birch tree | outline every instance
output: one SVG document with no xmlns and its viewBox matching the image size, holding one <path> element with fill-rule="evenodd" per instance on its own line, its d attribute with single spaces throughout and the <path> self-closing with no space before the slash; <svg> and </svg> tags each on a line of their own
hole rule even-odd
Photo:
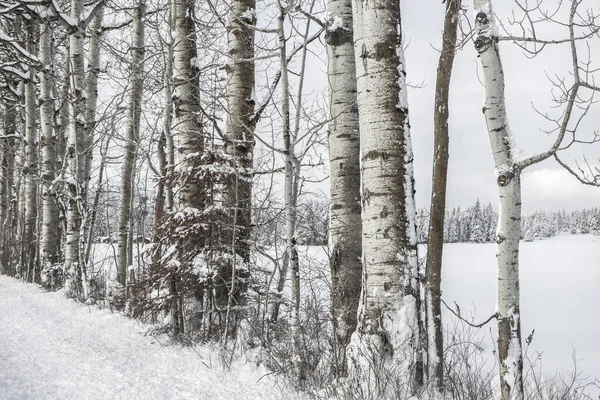
<svg viewBox="0 0 600 400">
<path fill-rule="evenodd" d="M 498 272 L 498 298 L 497 303 L 499 371 L 501 400 L 523 399 L 523 362 L 521 329 L 519 277 L 519 242 L 521 230 L 521 174 L 524 169 L 551 157 L 558 158 L 557 153 L 577 142 L 576 133 L 582 119 L 586 115 L 593 100 L 593 93 L 600 91 L 593 83 L 595 71 L 590 69 L 590 61 L 579 61 L 577 42 L 597 35 L 598 26 L 594 24 L 593 14 L 579 13 L 578 8 L 583 2 L 571 1 L 568 22 L 559 24 L 568 27 L 568 37 L 563 39 L 544 40 L 536 35 L 535 27 L 531 25 L 531 30 L 523 30 L 523 37 L 516 36 L 504 38 L 522 44 L 535 43 L 544 47 L 549 44 L 567 44 L 572 61 L 572 85 L 568 87 L 562 79 L 557 85 L 563 94 L 557 102 L 564 108 L 559 118 L 553 121 L 556 125 L 556 138 L 550 149 L 534 156 L 524 157 L 518 148 L 510 130 L 504 95 L 505 81 L 498 43 L 500 38 L 491 0 L 474 0 L 475 26 L 475 46 L 482 66 L 485 95 L 485 105 L 483 109 L 494 159 L 499 190 L 499 215 L 496 235 Z M 583 28 L 588 31 L 580 34 L 575 30 Z M 525 19 L 532 23 L 533 19 L 527 14 Z M 583 90 L 591 92 L 589 96 L 584 95 Z M 525 32 L 532 32 L 532 36 L 525 36 Z M 567 131 L 572 138 L 566 140 Z M 576 107 L 581 110 L 576 117 Z M 527 13 L 531 11 L 526 8 L 522 8 Z M 552 19 L 546 18 L 541 21 L 548 21 Z"/>
<path fill-rule="evenodd" d="M 369 395 L 375 398 L 407 398 L 418 389 L 417 349 L 419 345 L 418 308 L 419 299 L 414 194 L 413 161 L 408 114 L 407 89 L 399 1 L 381 3 L 353 1 L 357 94 L 359 111 L 361 174 L 363 287 L 358 312 L 358 326 L 348 347 L 349 376 L 360 391 L 359 395 Z"/>
<path fill-rule="evenodd" d="M 124 149 L 124 156 L 121 169 L 121 197 L 119 205 L 118 230 L 118 254 L 117 279 L 124 287 L 127 283 L 127 268 L 132 262 L 132 250 L 129 245 L 130 229 L 130 222 L 132 207 L 134 171 L 140 131 L 140 122 L 143 87 L 144 59 L 144 30 L 145 0 L 137 0 L 135 6 L 132 33 L 133 38 L 131 51 L 132 53 L 130 85 L 130 103 Z"/>
<path fill-rule="evenodd" d="M 337 375 L 346 375 L 346 348 L 357 325 L 357 314 L 361 280 L 361 233 L 360 176 L 360 142 L 354 52 L 352 10 L 352 0 L 329 0 L 327 8 L 328 27 L 325 37 L 327 43 L 330 121 L 328 134 L 329 146 L 331 203 L 330 208 L 330 265 L 332 281 L 332 298 L 334 342 L 334 361 Z"/>
<path fill-rule="evenodd" d="M 25 155 L 23 172 L 25 184 L 24 193 L 25 198 L 24 209 L 24 230 L 22 246 L 23 250 L 21 259 L 25 279 L 30 282 L 40 282 L 39 269 L 36 263 L 37 247 L 37 218 L 38 156 L 37 111 L 36 76 L 37 68 L 30 64 L 27 79 L 23 82 L 25 122 Z M 37 54 L 39 27 L 38 21 L 32 16 L 26 16 L 24 27 L 26 31 L 26 49 L 33 57 Z"/>
<path fill-rule="evenodd" d="M 251 214 L 252 198 L 252 173 L 255 123 L 253 119 L 254 109 L 254 41 L 256 18 L 256 0 L 233 0 L 230 6 L 228 35 L 228 57 L 226 70 L 228 74 L 227 89 L 227 120 L 226 135 L 224 139 L 224 151 L 233 158 L 234 176 L 227 180 L 224 192 L 224 202 L 229 215 L 229 223 L 232 227 L 231 249 L 232 261 L 230 277 L 223 277 L 229 288 L 227 314 L 233 305 L 243 305 L 249 275 Z M 229 323 L 229 315 L 226 322 Z"/>
<path fill-rule="evenodd" d="M 48 21 L 43 21 L 40 38 L 39 55 L 41 66 L 39 73 L 40 91 L 40 121 L 42 137 L 40 142 L 41 158 L 42 193 L 42 210 L 41 255 L 42 268 L 52 274 L 52 268 L 59 263 L 61 238 L 59 234 L 59 212 L 57 204 L 56 190 L 53 186 L 56 177 L 57 141 L 54 125 L 54 117 L 55 109 L 54 94 L 55 74 L 53 62 L 53 51 L 54 45 L 52 24 Z M 47 7 L 45 13 L 49 12 Z"/>
<path fill-rule="evenodd" d="M 456 48 L 457 34 L 457 29 L 461 4 L 461 0 L 447 0 L 441 51 L 437 70 L 434 112 L 434 155 L 432 179 L 432 189 L 428 235 L 425 294 L 426 298 L 427 362 L 427 375 L 430 383 L 438 396 L 444 391 L 444 352 L 441 307 L 441 278 L 444 235 L 444 222 L 446 202 L 446 184 L 447 180 L 449 135 L 448 130 L 449 106 L 449 93 L 450 81 Z"/>
<path fill-rule="evenodd" d="M 87 183 L 86 169 L 87 163 L 86 158 L 88 141 L 86 137 L 85 112 L 86 101 L 84 60 L 85 24 L 83 18 L 84 4 L 83 0 L 72 0 L 70 14 L 72 20 L 77 21 L 77 25 L 69 36 L 69 76 L 70 80 L 69 95 L 69 134 L 67 143 L 68 161 L 68 180 L 69 196 L 67 214 L 67 223 L 64 270 L 65 284 L 70 291 L 80 291 L 75 285 L 82 284 L 84 297 L 87 297 L 87 280 L 85 274 L 85 267 L 82 262 L 80 251 L 80 247 L 83 236 L 83 225 L 85 190 Z"/>
<path fill-rule="evenodd" d="M 185 171 L 190 165 L 190 156 L 194 154 L 202 154 L 204 150 L 204 138 L 202 134 L 202 127 L 199 115 L 199 72 L 195 63 L 197 59 L 196 38 L 194 17 L 194 0 L 172 0 L 173 28 L 173 69 L 172 73 L 174 117 L 172 121 L 171 134 L 179 140 L 179 160 L 181 170 Z M 204 204 L 204 195 L 201 182 L 197 179 L 190 178 L 181 186 L 179 193 L 179 204 L 180 210 L 188 207 L 200 210 Z"/>
</svg>

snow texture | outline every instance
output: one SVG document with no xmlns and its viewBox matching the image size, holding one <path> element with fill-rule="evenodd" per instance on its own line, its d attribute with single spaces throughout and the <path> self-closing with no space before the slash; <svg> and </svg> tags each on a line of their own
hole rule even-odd
<svg viewBox="0 0 600 400">
<path fill-rule="evenodd" d="M 65 298 L 62 292 L 47 293 L 32 285 L 28 285 L 4 276 L 0 276 L 0 400 L 53 399 L 209 399 L 213 400 L 288 399 L 304 398 L 294 393 L 280 391 L 275 382 L 266 372 L 248 364 L 235 361 L 229 372 L 217 363 L 219 356 L 207 350 L 165 346 L 166 339 L 144 336 L 149 327 L 106 310 L 81 305 Z"/>
</svg>

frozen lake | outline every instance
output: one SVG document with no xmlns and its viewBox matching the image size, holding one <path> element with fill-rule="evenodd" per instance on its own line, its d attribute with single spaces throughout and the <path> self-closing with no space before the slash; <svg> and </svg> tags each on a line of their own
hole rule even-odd
<svg viewBox="0 0 600 400">
<path fill-rule="evenodd" d="M 583 373 L 582 377 L 600 378 L 600 319 L 597 314 L 600 303 L 600 256 L 600 236 L 588 235 L 563 235 L 541 241 L 521 242 L 520 252 L 521 302 L 522 332 L 524 340 L 535 328 L 535 335 L 527 353 L 534 358 L 537 351 L 542 354 L 543 373 L 550 375 L 573 372 L 572 355 L 576 352 L 577 370 Z M 478 323 L 495 312 L 497 283 L 495 244 L 474 244 L 458 243 L 446 245 L 444 250 L 443 283 L 443 299 L 452 307 L 454 302 L 459 304 L 463 316 L 475 314 Z M 483 331 L 486 336 L 486 353 L 491 354 L 494 344 L 487 326 Z M 488 324 L 495 332 L 495 322 Z M 450 314 L 446 311 L 446 323 Z"/>
</svg>

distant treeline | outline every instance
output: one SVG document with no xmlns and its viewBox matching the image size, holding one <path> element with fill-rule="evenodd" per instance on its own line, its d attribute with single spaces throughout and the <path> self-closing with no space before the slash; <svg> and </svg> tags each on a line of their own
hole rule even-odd
<svg viewBox="0 0 600 400">
<path fill-rule="evenodd" d="M 600 234 L 600 208 L 591 208 L 593 209 L 568 212 L 564 210 L 555 212 L 538 211 L 523 216 L 521 223 L 521 238 L 528 241 L 550 237 L 562 233 L 582 234 L 589 233 Z M 457 207 L 447 210 L 444 227 L 444 239 L 445 243 L 468 242 L 481 243 L 494 242 L 498 217 L 498 213 L 492 208 L 491 204 L 483 207 L 478 199 L 474 206 L 466 208 Z M 419 209 L 417 216 L 417 236 L 419 243 L 426 243 L 428 235 L 429 213 L 426 209 Z"/>
</svg>

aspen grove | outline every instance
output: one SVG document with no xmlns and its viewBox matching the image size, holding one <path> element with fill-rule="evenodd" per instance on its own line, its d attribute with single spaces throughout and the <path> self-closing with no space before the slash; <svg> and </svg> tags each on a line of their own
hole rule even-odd
<svg viewBox="0 0 600 400">
<path fill-rule="evenodd" d="M 567 235 L 600 235 L 598 204 L 572 209 L 576 189 L 559 189 L 563 211 L 545 209 L 543 202 L 525 207 L 530 195 L 554 183 L 528 177 L 548 172 L 574 182 L 596 202 L 600 183 L 599 151 L 600 5 L 596 0 L 443 0 L 204 0 L 0 0 L 0 272 L 16 281 L 0 281 L 7 300 L 25 281 L 62 294 L 78 307 L 105 308 L 141 322 L 152 335 L 173 345 L 206 346 L 227 369 L 243 358 L 279 377 L 283 398 L 350 399 L 472 400 L 591 399 L 600 381 L 582 379 L 575 363 L 571 379 L 545 379 L 528 351 L 535 334 L 522 331 L 528 317 L 522 310 L 520 241 L 531 242 Z M 459 242 L 495 248 L 495 305 L 488 319 L 466 313 L 444 293 L 448 247 Z M 516 61 L 545 80 L 546 88 L 520 89 L 524 79 L 510 72 Z M 481 159 L 487 170 L 472 171 L 457 184 L 457 164 Z M 429 51 L 411 48 L 411 39 L 426 31 L 436 32 Z M 411 81 L 413 64 L 432 66 L 428 79 Z M 531 121 L 522 116 L 513 88 L 531 103 Z M 464 129 L 475 129 L 486 147 L 462 139 Z M 484 334 L 492 337 L 492 351 L 484 350 Z M 417 189 L 426 193 L 427 201 L 420 205 Z M 471 92 L 484 98 L 483 103 L 472 102 Z M 168 396 L 193 396 L 173 389 Z M 428 158 L 425 172 L 419 157 Z"/>
</svg>

